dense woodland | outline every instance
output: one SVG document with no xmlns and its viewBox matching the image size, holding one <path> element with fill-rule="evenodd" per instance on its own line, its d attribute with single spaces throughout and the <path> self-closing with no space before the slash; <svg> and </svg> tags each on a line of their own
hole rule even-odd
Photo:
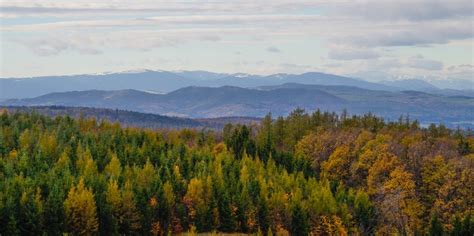
<svg viewBox="0 0 474 236">
<path fill-rule="evenodd" d="M 272 118 L 270 114 L 256 126 L 228 125 L 221 131 L 189 129 L 175 130 L 153 130 L 128 127 L 124 128 L 118 124 L 86 118 L 73 119 L 67 116 L 51 118 L 34 113 L 3 113 L 0 117 L 0 235 L 59 235 L 66 233 L 77 235 L 160 235 L 187 232 L 235 232 L 263 234 L 320 235 L 474 235 L 474 138 L 469 131 L 451 130 L 441 126 L 419 127 L 418 123 L 402 117 L 399 122 L 386 122 L 370 114 L 363 116 L 316 112 L 309 114 L 298 108 L 287 117 Z"/>
</svg>

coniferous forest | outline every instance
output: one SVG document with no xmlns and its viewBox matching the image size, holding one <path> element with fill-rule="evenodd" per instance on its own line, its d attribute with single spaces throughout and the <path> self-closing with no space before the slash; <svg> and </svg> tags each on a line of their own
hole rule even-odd
<svg viewBox="0 0 474 236">
<path fill-rule="evenodd" d="M 185 233 L 251 233 L 263 235 L 474 235 L 474 137 L 470 131 L 450 130 L 441 125 L 423 128 L 416 122 L 403 117 L 398 122 L 386 122 L 370 114 L 362 116 L 319 112 L 307 113 L 299 108 L 286 117 L 266 117 L 257 125 L 228 125 L 222 130 L 196 129 L 169 129 L 157 130 L 122 127 L 118 124 L 86 118 L 74 119 L 64 115 L 52 118 L 34 113 L 3 113 L 0 118 L 0 235 L 61 235 L 65 233 L 73 235 L 161 235 Z"/>
</svg>

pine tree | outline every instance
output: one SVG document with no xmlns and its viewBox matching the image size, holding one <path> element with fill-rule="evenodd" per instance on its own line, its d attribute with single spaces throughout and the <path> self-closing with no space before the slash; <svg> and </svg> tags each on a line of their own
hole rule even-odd
<svg viewBox="0 0 474 236">
<path fill-rule="evenodd" d="M 471 214 L 468 214 L 464 219 L 463 221 L 461 235 L 465 236 L 470 235 L 474 235 L 474 220 L 471 216 Z"/>
<path fill-rule="evenodd" d="M 305 236 L 309 234 L 309 227 L 308 218 L 306 213 L 302 207 L 298 204 L 297 204 L 293 207 L 292 211 L 291 222 L 291 235 L 300 236 Z"/>
<path fill-rule="evenodd" d="M 442 225 L 440 221 L 439 220 L 437 215 L 434 215 L 431 219 L 430 223 L 429 234 L 431 236 L 443 236 L 444 234 L 444 230 Z"/>
<path fill-rule="evenodd" d="M 22 235 L 39 235 L 43 230 L 43 204 L 41 199 L 41 195 L 38 189 L 35 195 L 30 192 L 23 192 L 20 199 L 19 224 L 20 231 Z"/>
<path fill-rule="evenodd" d="M 6 226 L 4 232 L 5 230 L 6 235 L 21 235 L 18 227 L 18 223 L 14 215 L 12 214 L 8 216 L 8 222 Z M 3 229 L 2 230 L 3 232 Z"/>
<path fill-rule="evenodd" d="M 461 220 L 459 216 L 457 215 L 454 220 L 453 224 L 453 227 L 450 234 L 452 236 L 458 236 L 462 235 L 463 227 L 462 221 Z"/>
<path fill-rule="evenodd" d="M 132 190 L 131 182 L 126 182 L 122 194 L 121 214 L 119 219 L 119 233 L 127 235 L 135 234 L 139 233 L 141 227 L 140 223 L 141 217 L 137 209 L 134 198 L 134 194 Z"/>
<path fill-rule="evenodd" d="M 362 191 L 358 191 L 355 197 L 354 204 L 355 217 L 359 223 L 359 227 L 361 234 L 366 235 L 372 235 L 376 226 L 377 222 L 376 213 L 376 209 L 370 201 L 368 195 Z"/>
<path fill-rule="evenodd" d="M 233 209 L 232 209 L 230 200 L 229 196 L 227 192 L 224 192 L 220 197 L 218 202 L 219 208 L 219 213 L 220 221 L 219 230 L 225 232 L 233 232 L 235 228 L 235 223 L 233 213 Z"/>
</svg>

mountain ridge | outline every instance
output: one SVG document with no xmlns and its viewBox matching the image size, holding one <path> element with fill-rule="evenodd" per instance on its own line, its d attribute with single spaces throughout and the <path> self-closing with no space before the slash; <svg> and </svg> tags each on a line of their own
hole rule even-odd
<svg viewBox="0 0 474 236">
<path fill-rule="evenodd" d="M 463 121 L 474 121 L 474 98 L 467 96 L 448 96 L 416 91 L 389 91 L 371 90 L 348 86 L 331 86 L 290 83 L 281 85 L 255 88 L 243 88 L 234 86 L 208 87 L 192 86 L 183 88 L 164 94 L 153 94 L 131 89 L 112 91 L 97 90 L 54 93 L 28 99 L 14 99 L 5 101 L 0 104 L 4 105 L 25 106 L 42 106 L 46 105 L 91 107 L 128 110 L 132 111 L 193 118 L 209 118 L 227 116 L 239 116 L 262 117 L 270 112 L 276 115 L 286 115 L 294 109 L 299 107 L 310 111 L 319 109 L 325 111 L 332 111 L 339 112 L 347 108 L 352 114 L 362 114 L 370 112 L 390 120 L 395 120 L 401 115 L 410 114 L 414 119 L 418 119 L 422 122 L 432 122 L 447 123 Z"/>
<path fill-rule="evenodd" d="M 394 86 L 381 83 L 371 82 L 360 79 L 341 76 L 318 72 L 310 72 L 299 74 L 286 74 L 282 73 L 269 75 L 264 76 L 238 73 L 231 74 L 225 73 L 217 73 L 205 71 L 184 71 L 140 70 L 117 73 L 111 72 L 99 74 L 90 74 L 59 76 L 46 76 L 27 78 L 6 78 L 0 79 L 0 100 L 16 98 L 30 98 L 55 92 L 59 92 L 91 90 L 114 90 L 133 89 L 143 91 L 152 91 L 155 93 L 167 93 L 182 88 L 190 86 L 215 87 L 227 86 L 234 86 L 246 88 L 251 88 L 263 86 L 272 86 L 287 83 L 315 84 L 320 85 L 345 85 L 374 90 L 398 91 L 411 88 Z M 429 91 L 437 93 L 455 95 L 463 95 L 474 94 L 474 91 L 469 92 L 453 90 L 440 90 Z"/>
</svg>

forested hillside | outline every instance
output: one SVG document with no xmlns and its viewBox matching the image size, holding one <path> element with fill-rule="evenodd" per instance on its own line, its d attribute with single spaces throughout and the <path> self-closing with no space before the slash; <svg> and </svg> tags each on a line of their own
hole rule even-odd
<svg viewBox="0 0 474 236">
<path fill-rule="evenodd" d="M 231 123 L 249 124 L 259 122 L 261 118 L 243 117 L 228 117 L 210 118 L 194 119 L 178 117 L 166 116 L 155 114 L 143 113 L 124 110 L 86 107 L 45 106 L 34 106 L 30 107 L 22 106 L 0 106 L 0 110 L 4 109 L 10 112 L 31 112 L 40 114 L 51 117 L 62 116 L 66 115 L 75 118 L 93 118 L 98 121 L 105 120 L 112 122 L 118 122 L 124 127 L 136 127 L 154 129 L 168 129 L 173 128 L 177 129 L 188 128 L 197 128 L 202 129 L 206 128 L 215 129 L 222 129 L 226 124 Z"/>
<path fill-rule="evenodd" d="M 65 116 L 53 118 L 33 113 L 2 113 L 0 119 L 0 235 L 60 235 L 64 233 L 75 235 L 133 235 L 159 235 L 184 232 L 236 232 L 265 234 L 318 235 L 445 235 L 474 235 L 474 137 L 470 131 L 456 131 L 433 125 L 426 129 L 420 128 L 417 122 L 402 118 L 398 122 L 388 123 L 371 115 L 349 117 L 344 113 L 340 115 L 317 112 L 310 115 L 299 109 L 284 117 L 273 119 L 269 114 L 258 126 L 228 125 L 221 131 L 187 129 L 159 131 L 126 127 L 104 121 L 83 118 L 75 119 Z"/>
</svg>

